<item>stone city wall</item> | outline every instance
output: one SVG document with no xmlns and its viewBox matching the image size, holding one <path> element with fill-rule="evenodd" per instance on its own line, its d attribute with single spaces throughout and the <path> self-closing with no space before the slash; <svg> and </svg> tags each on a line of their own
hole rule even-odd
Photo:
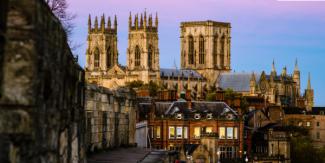
<svg viewBox="0 0 325 163">
<path fill-rule="evenodd" d="M 129 146 L 135 144 L 135 127 L 136 107 L 135 103 L 136 97 L 127 89 L 121 88 L 117 90 L 112 91 L 106 88 L 90 84 L 86 88 L 86 135 L 87 149 L 89 152 L 93 152 L 99 150 L 118 147 L 123 146 Z"/>
<path fill-rule="evenodd" d="M 37 163 L 60 162 L 85 162 L 84 141 L 85 126 L 84 115 L 84 72 L 73 56 L 67 43 L 66 35 L 59 21 L 52 13 L 46 4 L 43 0 L 0 0 L 0 7 L 0 98 L 0 163 L 15 162 L 28 162 Z"/>
</svg>

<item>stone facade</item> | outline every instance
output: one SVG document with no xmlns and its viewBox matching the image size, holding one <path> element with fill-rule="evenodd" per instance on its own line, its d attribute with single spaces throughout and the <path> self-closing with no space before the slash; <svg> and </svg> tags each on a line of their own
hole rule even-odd
<svg viewBox="0 0 325 163">
<path fill-rule="evenodd" d="M 230 23 L 218 22 L 207 20 L 209 21 L 203 21 L 181 22 L 181 28 L 181 68 L 184 69 L 189 69 L 196 70 L 206 78 L 211 85 L 215 83 L 218 75 L 221 72 L 230 72 L 230 57 L 231 37 L 230 30 L 231 28 Z"/>
<path fill-rule="evenodd" d="M 87 85 L 86 92 L 86 109 L 85 107 L 86 115 L 86 136 L 87 150 L 91 152 L 96 150 L 112 148 L 116 147 L 134 145 L 135 143 L 135 122 L 136 120 L 135 95 L 125 89 L 120 89 L 113 91 L 103 87 L 99 87 L 95 85 Z"/>
<path fill-rule="evenodd" d="M 129 33 L 127 55 L 127 59 L 128 77 L 127 81 L 141 80 L 145 83 L 152 81 L 158 82 L 160 78 L 160 72 L 159 74 L 160 67 L 159 62 L 158 31 L 158 17 L 156 13 L 154 25 L 153 24 L 153 20 L 152 15 L 149 15 L 148 19 L 145 11 L 144 14 L 140 16 L 135 14 L 134 25 L 132 25 L 132 18 L 131 13 L 129 19 Z M 140 18 L 140 23 L 138 22 Z"/>
<path fill-rule="evenodd" d="M 55 162 L 85 162 L 84 143 L 84 138 L 83 134 L 85 130 L 83 109 L 84 105 L 84 72 L 72 54 L 68 45 L 66 35 L 59 21 L 52 13 L 45 2 L 40 0 L 0 1 L 1 25 L 0 42 L 1 70 L 0 95 L 0 162 L 32 162 L 36 163 Z"/>
</svg>

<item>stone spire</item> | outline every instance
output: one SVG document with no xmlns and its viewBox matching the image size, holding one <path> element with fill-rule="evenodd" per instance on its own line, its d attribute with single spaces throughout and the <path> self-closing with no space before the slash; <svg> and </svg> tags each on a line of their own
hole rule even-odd
<svg viewBox="0 0 325 163">
<path fill-rule="evenodd" d="M 271 75 L 273 76 L 276 76 L 277 75 L 275 66 L 275 62 L 273 58 L 272 67 Z"/>
<path fill-rule="evenodd" d="M 111 21 L 110 17 L 108 17 L 107 26 L 108 29 L 111 29 Z"/>
<path fill-rule="evenodd" d="M 89 13 L 88 24 L 88 31 L 90 34 L 91 30 L 91 15 Z"/>
<path fill-rule="evenodd" d="M 117 32 L 117 16 L 115 14 L 114 21 L 114 28 Z"/>
<path fill-rule="evenodd" d="M 253 72 L 250 79 L 250 91 L 251 95 L 254 95 L 256 92 L 256 80 L 255 73 Z"/>
<path fill-rule="evenodd" d="M 100 24 L 101 32 L 104 32 L 105 30 L 105 17 L 103 13 L 103 17 L 102 15 Z"/>
<path fill-rule="evenodd" d="M 143 16 L 141 12 L 140 23 L 140 28 L 144 27 L 143 26 Z"/>
<path fill-rule="evenodd" d="M 147 25 L 147 21 L 146 10 L 144 13 L 144 26 L 143 26 L 146 31 Z"/>
<path fill-rule="evenodd" d="M 138 28 L 138 15 L 139 14 L 135 15 L 135 19 L 134 24 L 136 31 Z"/>
<path fill-rule="evenodd" d="M 132 27 L 132 16 L 130 11 L 129 18 L 129 31 Z"/>
<path fill-rule="evenodd" d="M 295 63 L 295 67 L 294 71 L 299 71 L 298 62 L 297 58 L 296 57 Z"/>
<path fill-rule="evenodd" d="M 149 27 L 152 27 L 152 15 L 150 13 L 149 18 L 148 22 L 149 20 Z"/>
<path fill-rule="evenodd" d="M 313 89 L 311 87 L 311 81 L 310 72 L 308 75 L 308 80 L 307 89 L 309 90 Z"/>
<path fill-rule="evenodd" d="M 95 25 L 94 29 L 95 27 L 95 32 L 99 31 L 98 30 L 98 19 L 96 15 L 95 20 Z"/>
<path fill-rule="evenodd" d="M 155 25 L 158 30 L 158 15 L 156 11 L 155 24 Z"/>
</svg>

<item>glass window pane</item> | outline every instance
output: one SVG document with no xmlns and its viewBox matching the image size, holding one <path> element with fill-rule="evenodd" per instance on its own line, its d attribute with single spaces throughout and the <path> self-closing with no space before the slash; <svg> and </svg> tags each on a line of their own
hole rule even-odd
<svg viewBox="0 0 325 163">
<path fill-rule="evenodd" d="M 221 139 L 225 139 L 226 138 L 225 135 L 226 135 L 225 132 L 225 127 L 219 127 L 219 138 Z"/>
<path fill-rule="evenodd" d="M 233 127 L 227 127 L 227 139 L 233 139 Z"/>
<path fill-rule="evenodd" d="M 169 137 L 170 139 L 174 139 L 175 137 L 175 127 L 171 126 L 169 128 Z"/>
<path fill-rule="evenodd" d="M 194 138 L 200 138 L 200 127 L 194 127 Z"/>
<path fill-rule="evenodd" d="M 212 127 L 206 127 L 206 133 L 212 133 Z"/>
<path fill-rule="evenodd" d="M 188 127 L 184 127 L 183 131 L 184 133 L 183 134 L 185 139 L 189 138 L 188 137 Z"/>
<path fill-rule="evenodd" d="M 160 138 L 161 133 L 160 126 L 157 126 L 156 131 L 156 138 Z"/>
<path fill-rule="evenodd" d="M 234 139 L 238 139 L 238 128 L 236 127 L 234 127 Z"/>
<path fill-rule="evenodd" d="M 182 132 L 182 127 L 178 127 L 177 126 L 176 131 L 177 138 L 182 138 L 183 130 Z"/>
</svg>

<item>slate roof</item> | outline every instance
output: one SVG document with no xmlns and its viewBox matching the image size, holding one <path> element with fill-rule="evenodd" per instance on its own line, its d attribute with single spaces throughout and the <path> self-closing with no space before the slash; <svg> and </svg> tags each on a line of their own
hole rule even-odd
<svg viewBox="0 0 325 163">
<path fill-rule="evenodd" d="M 165 113 L 166 116 L 173 116 L 177 113 L 182 113 L 184 117 L 184 119 L 192 118 L 194 113 L 199 113 L 202 115 L 209 114 L 207 113 L 212 113 L 213 118 L 214 117 L 218 117 L 223 115 L 226 113 L 230 112 L 233 114 L 237 115 L 237 112 L 235 111 L 226 104 L 227 103 L 221 102 L 217 102 L 197 101 L 192 101 L 192 108 L 188 108 L 188 106 L 187 101 L 175 101 L 168 109 Z"/>
<path fill-rule="evenodd" d="M 250 90 L 250 81 L 252 74 L 253 73 L 239 73 L 233 72 L 231 73 L 222 73 L 220 76 L 219 87 L 223 89 L 231 89 L 237 92 L 249 92 Z M 260 79 L 261 74 L 257 73 L 255 73 L 256 82 L 257 81 L 261 80 Z"/>
<path fill-rule="evenodd" d="M 194 78 L 196 79 L 200 78 L 198 79 L 204 79 L 204 77 L 194 70 L 184 69 L 175 69 L 161 68 L 160 70 L 160 74 L 161 78 L 168 78 L 169 75 L 171 79 L 172 78 L 178 78 L 179 75 L 182 78 L 188 79 L 188 77 Z"/>
</svg>

